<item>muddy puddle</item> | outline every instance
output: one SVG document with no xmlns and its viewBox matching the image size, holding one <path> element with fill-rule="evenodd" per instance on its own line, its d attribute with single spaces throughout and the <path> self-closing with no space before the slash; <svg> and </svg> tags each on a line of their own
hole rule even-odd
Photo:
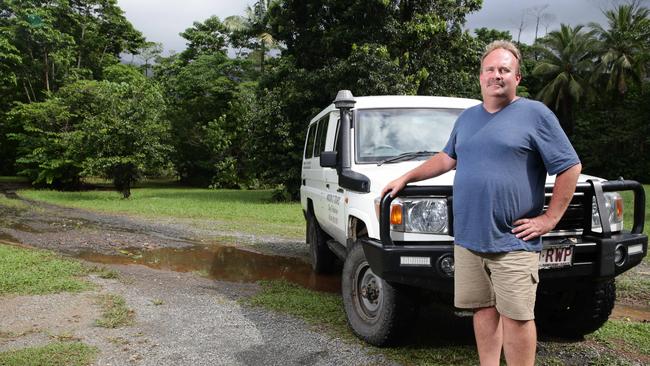
<svg viewBox="0 0 650 366">
<path fill-rule="evenodd" d="M 107 264 L 141 264 L 152 268 L 184 272 L 194 272 L 213 279 L 235 282 L 253 282 L 261 280 L 285 280 L 313 290 L 328 292 L 340 292 L 340 275 L 318 275 L 314 274 L 309 264 L 298 258 L 267 255 L 226 246 L 218 245 L 195 245 L 190 247 L 180 248 L 163 248 L 150 250 L 134 249 L 120 250 L 120 254 L 112 255 L 100 254 L 88 251 L 80 252 L 76 257 L 93 262 Z"/>
<path fill-rule="evenodd" d="M 650 322 L 650 308 L 647 307 L 624 304 L 616 304 L 611 314 L 611 318 L 642 322 Z"/>
</svg>

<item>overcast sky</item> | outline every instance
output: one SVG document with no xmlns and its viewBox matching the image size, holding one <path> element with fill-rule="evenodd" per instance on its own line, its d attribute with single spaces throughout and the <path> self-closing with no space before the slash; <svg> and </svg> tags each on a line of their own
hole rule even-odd
<svg viewBox="0 0 650 366">
<path fill-rule="evenodd" d="M 185 41 L 178 34 L 191 26 L 194 21 L 202 21 L 212 15 L 216 15 L 222 19 L 231 15 L 243 15 L 247 5 L 252 4 L 253 0 L 118 0 L 118 4 L 125 12 L 127 17 L 137 29 L 144 33 L 148 40 L 162 43 L 166 54 L 171 50 L 178 52 L 185 49 Z M 470 29 L 485 27 L 510 31 L 514 39 L 517 40 L 518 30 L 524 12 L 549 6 L 541 12 L 550 15 L 539 27 L 539 34 L 559 28 L 560 23 L 575 25 L 593 21 L 602 23 L 604 18 L 600 8 L 610 8 L 609 4 L 614 0 L 483 0 L 483 9 L 468 16 L 466 26 Z M 527 15 L 524 19 L 524 26 L 521 37 L 522 42 L 531 43 L 534 37 L 535 29 L 535 16 Z"/>
</svg>

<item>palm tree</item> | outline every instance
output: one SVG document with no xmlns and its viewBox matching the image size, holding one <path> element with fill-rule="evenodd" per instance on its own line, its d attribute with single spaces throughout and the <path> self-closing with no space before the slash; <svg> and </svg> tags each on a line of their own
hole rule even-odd
<svg viewBox="0 0 650 366">
<path fill-rule="evenodd" d="M 622 96 L 628 90 L 628 80 L 639 83 L 646 75 L 645 65 L 650 51 L 650 13 L 649 9 L 632 4 L 618 6 L 617 10 L 609 10 L 604 12 L 608 22 L 608 29 L 603 28 L 599 23 L 588 23 L 601 42 L 599 53 L 600 58 L 599 69 L 600 73 L 607 75 L 607 90 L 617 90 Z"/>
<path fill-rule="evenodd" d="M 538 41 L 538 50 L 541 58 L 533 70 L 533 74 L 540 76 L 546 83 L 536 96 L 537 99 L 542 101 L 556 113 L 565 132 L 570 136 L 572 136 L 575 118 L 575 106 L 590 93 L 589 75 L 593 68 L 593 53 L 596 41 L 590 33 L 584 32 L 582 24 L 575 27 L 563 24 L 560 30 L 551 32 L 546 36 Z"/>
<path fill-rule="evenodd" d="M 260 72 L 264 73 L 264 67 L 265 55 L 267 51 L 277 45 L 276 41 L 270 33 L 270 28 L 268 14 L 268 9 L 279 1 L 277 0 L 260 0 L 252 6 L 247 6 L 246 11 L 246 16 L 240 16 L 236 15 L 225 18 L 223 23 L 229 31 L 243 33 L 253 37 L 257 40 L 256 44 L 260 55 Z"/>
</svg>

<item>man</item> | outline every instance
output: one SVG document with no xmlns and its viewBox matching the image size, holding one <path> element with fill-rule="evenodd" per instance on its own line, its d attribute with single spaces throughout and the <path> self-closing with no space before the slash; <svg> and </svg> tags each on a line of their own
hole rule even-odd
<svg viewBox="0 0 650 366">
<path fill-rule="evenodd" d="M 534 307 L 538 277 L 539 252 L 542 247 L 540 236 L 555 228 L 573 196 L 581 167 L 580 161 L 553 113 L 541 103 L 516 96 L 516 89 L 521 79 L 519 50 L 510 42 L 496 40 L 488 46 L 481 60 L 480 81 L 483 103 L 468 109 L 459 116 L 446 147 L 426 162 L 388 184 L 381 193 L 395 195 L 408 183 L 431 178 L 456 168 L 453 191 L 455 276 L 455 307 L 474 309 L 474 330 L 481 365 L 498 365 L 502 347 L 508 365 L 534 365 L 536 349 L 536 330 L 534 320 Z M 548 210 L 542 214 L 546 173 L 557 174 Z"/>
</svg>

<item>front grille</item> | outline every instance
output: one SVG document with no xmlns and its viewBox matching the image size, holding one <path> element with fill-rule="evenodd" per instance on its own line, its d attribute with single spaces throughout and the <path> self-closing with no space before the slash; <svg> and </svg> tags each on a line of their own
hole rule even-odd
<svg viewBox="0 0 650 366">
<path fill-rule="evenodd" d="M 584 227 L 586 212 L 591 212 L 591 209 L 585 211 L 584 194 L 576 191 L 567 209 L 559 222 L 553 231 L 556 232 L 566 231 L 573 232 L 581 231 Z M 547 210 L 550 199 L 550 195 L 547 195 L 544 208 L 544 212 Z"/>
</svg>

